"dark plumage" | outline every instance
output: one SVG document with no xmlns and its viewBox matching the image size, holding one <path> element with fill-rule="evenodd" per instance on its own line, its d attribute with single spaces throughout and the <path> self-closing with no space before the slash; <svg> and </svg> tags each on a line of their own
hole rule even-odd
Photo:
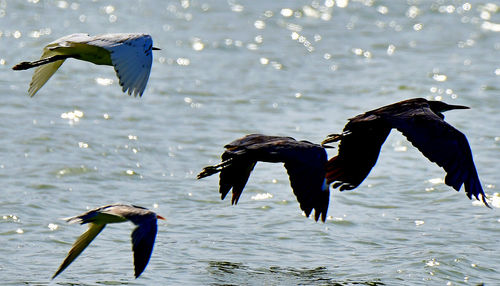
<svg viewBox="0 0 500 286">
<path fill-rule="evenodd" d="M 205 167 L 199 175 L 198 179 L 220 172 L 220 187 L 221 199 L 225 198 L 228 192 L 232 189 L 232 204 L 237 204 L 239 198 L 257 161 L 277 163 L 282 161 L 289 175 L 291 186 L 303 211 L 308 217 L 314 208 L 316 221 L 320 218 L 325 222 L 329 201 L 329 186 L 325 184 L 325 165 L 327 161 L 327 154 L 322 146 L 305 141 L 297 141 L 291 137 L 269 136 L 258 134 L 250 134 L 225 145 L 226 150 L 221 157 L 223 162 L 218 165 Z"/>
<path fill-rule="evenodd" d="M 445 183 L 458 191 L 464 185 L 467 196 L 471 199 L 472 195 L 479 200 L 479 194 L 484 204 L 488 206 L 473 160 L 472 153 L 466 136 L 452 126 L 445 122 L 443 112 L 454 109 L 469 109 L 465 106 L 449 105 L 440 101 L 431 101 L 421 98 L 415 98 L 388 105 L 351 118 L 344 128 L 343 133 L 330 135 L 321 144 L 340 141 L 338 155 L 330 159 L 327 164 L 326 173 L 327 183 L 335 182 L 333 188 L 340 187 L 340 191 L 355 189 L 366 178 L 376 162 L 382 145 L 393 128 L 398 130 L 431 161 L 442 167 L 447 172 Z"/>
</svg>

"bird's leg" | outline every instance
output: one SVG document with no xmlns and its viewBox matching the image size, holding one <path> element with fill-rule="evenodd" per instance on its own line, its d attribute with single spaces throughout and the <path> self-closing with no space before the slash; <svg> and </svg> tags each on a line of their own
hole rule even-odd
<svg viewBox="0 0 500 286">
<path fill-rule="evenodd" d="M 29 62 L 22 62 L 12 67 L 13 70 L 24 70 L 28 69 L 42 65 L 61 60 L 64 60 L 71 57 L 70 55 L 56 55 L 54 56 L 42 59 L 37 61 Z"/>
<path fill-rule="evenodd" d="M 197 179 L 199 179 L 212 175 L 221 171 L 229 165 L 230 165 L 233 159 L 231 158 L 229 159 L 224 161 L 217 165 L 212 166 L 208 166 L 203 169 L 197 176 Z"/>
</svg>

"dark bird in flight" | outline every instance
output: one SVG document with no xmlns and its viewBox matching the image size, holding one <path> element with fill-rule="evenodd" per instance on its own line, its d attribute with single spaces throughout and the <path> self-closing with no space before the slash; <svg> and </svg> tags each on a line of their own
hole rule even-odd
<svg viewBox="0 0 500 286">
<path fill-rule="evenodd" d="M 250 134 L 234 141 L 224 146 L 226 150 L 221 157 L 222 161 L 219 165 L 205 167 L 196 177 L 200 179 L 220 172 L 220 187 L 221 199 L 225 198 L 228 193 L 232 188 L 232 203 L 236 205 L 254 167 L 258 161 L 277 163 L 283 162 L 289 176 L 291 186 L 301 208 L 308 217 L 314 208 L 315 212 L 314 216 L 316 221 L 321 217 L 322 222 L 326 220 L 329 201 L 329 186 L 325 181 L 325 165 L 327 161 L 327 154 L 324 148 L 319 145 L 304 141 L 297 141 L 291 137 L 269 136 L 258 134 Z"/>
<path fill-rule="evenodd" d="M 79 237 L 72 247 L 67 256 L 58 269 L 51 279 L 53 279 L 68 267 L 76 258 L 91 242 L 104 228 L 109 223 L 115 223 L 124 222 L 128 220 L 134 223 L 137 227 L 132 233 L 132 249 L 134 254 L 135 278 L 139 277 L 146 267 L 149 261 L 153 248 L 157 232 L 157 219 L 166 219 L 161 216 L 145 208 L 131 205 L 113 204 L 90 210 L 80 215 L 64 219 L 70 223 L 90 224 L 88 230 Z"/>
<path fill-rule="evenodd" d="M 440 101 L 431 101 L 421 98 L 415 98 L 388 105 L 351 118 L 344 128 L 342 134 L 331 134 L 322 142 L 322 146 L 328 143 L 340 141 L 338 155 L 329 160 L 326 167 L 326 174 L 327 184 L 333 183 L 334 188 L 340 187 L 340 191 L 355 189 L 366 178 L 377 161 L 382 145 L 393 128 L 398 130 L 431 161 L 443 168 L 447 172 L 445 183 L 458 191 L 464 185 L 467 196 L 472 200 L 472 195 L 479 200 L 479 194 L 485 205 L 489 207 L 475 167 L 470 147 L 465 135 L 444 121 L 444 116 L 442 112 L 455 109 L 468 109 L 469 107 L 457 105 L 450 105 Z"/>
</svg>

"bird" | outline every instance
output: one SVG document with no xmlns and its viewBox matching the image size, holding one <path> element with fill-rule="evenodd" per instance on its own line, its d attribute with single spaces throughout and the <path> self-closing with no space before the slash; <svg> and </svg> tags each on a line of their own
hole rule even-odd
<svg viewBox="0 0 500 286">
<path fill-rule="evenodd" d="M 222 201 L 232 188 L 232 195 L 231 204 L 236 205 L 254 167 L 258 161 L 275 163 L 283 162 L 289 176 L 291 186 L 301 208 L 307 217 L 315 210 L 314 218 L 317 222 L 320 217 L 323 223 L 326 219 L 329 201 L 329 186 L 325 181 L 325 165 L 327 161 L 327 154 L 324 148 L 319 145 L 306 141 L 297 141 L 292 137 L 270 136 L 259 134 L 249 134 L 224 146 L 225 150 L 221 157 L 222 161 L 219 165 L 205 167 L 196 177 L 200 179 L 220 172 L 219 189 Z"/>
<path fill-rule="evenodd" d="M 124 33 L 108 34 L 93 36 L 83 33 L 75 33 L 58 39 L 45 46 L 40 60 L 29 62 L 22 62 L 12 67 L 13 70 L 24 70 L 36 67 L 28 92 L 32 98 L 37 92 L 50 78 L 58 69 L 66 59 L 72 58 L 89 62 L 99 65 L 108 65 L 113 66 L 119 79 L 119 83 L 123 92 L 128 92 L 129 95 L 142 96 L 149 78 L 152 62 L 152 50 L 161 50 L 153 46 L 151 35 L 136 33 Z"/>
<path fill-rule="evenodd" d="M 139 277 L 146 267 L 149 261 L 153 248 L 157 232 L 157 219 L 165 220 L 165 218 L 143 207 L 133 205 L 117 204 L 110 204 L 90 210 L 80 215 L 64 219 L 70 223 L 90 224 L 88 230 L 79 237 L 73 245 L 67 256 L 53 276 L 52 279 L 56 278 L 59 274 L 65 270 L 105 227 L 108 223 L 119 223 L 129 220 L 137 226 L 132 233 L 132 248 L 134 255 L 135 278 Z"/>
<path fill-rule="evenodd" d="M 470 109 L 466 106 L 451 105 L 441 101 L 434 101 L 421 98 L 413 98 L 378 108 L 356 116 L 349 119 L 341 134 L 330 134 L 320 145 L 325 146 L 329 143 L 340 141 L 337 155 L 329 160 L 326 166 L 326 179 L 328 184 L 333 183 L 332 188 L 340 187 L 340 191 L 354 189 L 362 183 L 376 163 L 382 146 L 392 129 L 398 129 L 424 156 L 444 169 L 447 173 L 445 180 L 446 185 L 451 186 L 458 192 L 463 184 L 468 198 L 472 200 L 472 194 L 478 201 L 480 194 L 483 203 L 489 207 L 476 170 L 470 146 L 465 135 L 445 121 L 443 112 L 456 109 Z"/>
</svg>

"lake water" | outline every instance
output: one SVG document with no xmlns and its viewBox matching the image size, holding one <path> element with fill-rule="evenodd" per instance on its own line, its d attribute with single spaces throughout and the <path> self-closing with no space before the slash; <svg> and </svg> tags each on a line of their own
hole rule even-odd
<svg viewBox="0 0 500 286">
<path fill-rule="evenodd" d="M 396 285 L 496 285 L 500 279 L 500 219 L 498 195 L 492 211 L 443 184 L 444 171 L 426 159 L 398 132 L 391 133 L 370 176 L 355 190 L 347 192 L 332 191 L 327 223 L 318 223 L 303 216 L 291 190 L 285 169 L 279 164 L 258 163 L 237 206 L 219 199 L 217 175 L 197 181 L 196 174 L 205 166 L 219 162 L 224 144 L 249 133 L 290 136 L 319 143 L 327 134 L 339 132 L 350 116 L 407 98 L 424 97 L 472 107 L 468 110 L 447 112 L 447 120 L 467 135 L 484 189 L 492 196 L 499 191 L 500 181 L 500 7 L 492 1 L 370 1 L 208 1 L 76 1 L 0 0 L 0 181 L 0 278 L 3 285 Z M 68 60 L 33 99 L 26 94 L 33 71 L 12 72 L 11 67 L 18 62 L 38 59 L 45 44 L 75 31 L 96 34 L 120 32 L 144 32 L 152 35 L 156 47 L 150 80 L 142 99 L 123 95 L 112 67 Z M 53 281 L 49 280 L 78 236 L 86 230 L 86 226 L 65 224 L 60 218 L 81 214 L 84 210 L 115 202 L 131 203 L 152 209 L 168 219 L 160 222 L 155 248 L 148 267 L 139 279 L 134 280 L 130 236 L 133 224 L 109 225 L 68 269 Z"/>
</svg>

